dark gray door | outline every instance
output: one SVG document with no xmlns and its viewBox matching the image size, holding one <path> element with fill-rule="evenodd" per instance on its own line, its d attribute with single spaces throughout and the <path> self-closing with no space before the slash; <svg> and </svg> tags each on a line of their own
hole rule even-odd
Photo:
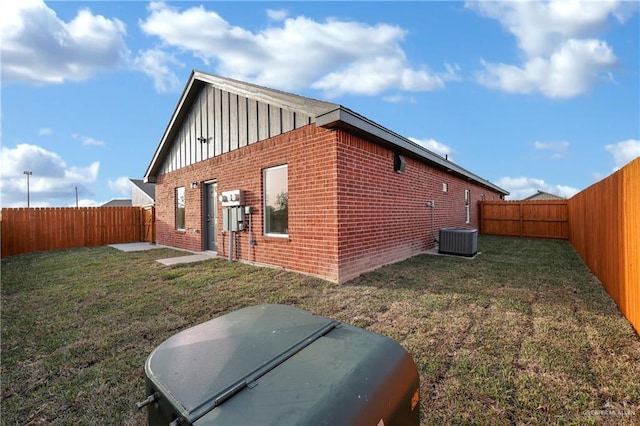
<svg viewBox="0 0 640 426">
<path fill-rule="evenodd" d="M 213 182 L 206 185 L 205 221 L 206 229 L 206 250 L 217 251 L 217 220 L 218 222 L 217 213 L 217 183 Z"/>
</svg>

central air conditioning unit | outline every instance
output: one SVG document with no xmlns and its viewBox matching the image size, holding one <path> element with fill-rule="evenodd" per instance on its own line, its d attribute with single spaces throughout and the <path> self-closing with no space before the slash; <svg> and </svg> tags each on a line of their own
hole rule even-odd
<svg viewBox="0 0 640 426">
<path fill-rule="evenodd" d="M 477 255 L 477 237 L 478 233 L 476 229 L 456 228 L 442 228 L 439 232 L 439 253 L 466 256 L 471 257 Z"/>
</svg>

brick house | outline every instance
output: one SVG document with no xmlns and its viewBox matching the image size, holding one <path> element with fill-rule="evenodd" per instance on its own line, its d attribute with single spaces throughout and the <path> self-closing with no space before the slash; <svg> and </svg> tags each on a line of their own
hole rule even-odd
<svg viewBox="0 0 640 426">
<path fill-rule="evenodd" d="M 440 227 L 478 228 L 478 200 L 502 199 L 509 192 L 340 105 L 307 98 L 197 71 L 193 71 L 145 174 L 145 182 L 156 183 L 156 237 L 159 244 L 197 251 L 214 251 L 219 256 L 258 264 L 276 266 L 342 283 L 380 266 L 402 260 L 433 248 Z M 251 214 L 241 213 L 242 231 L 225 231 L 222 216 L 230 213 L 222 205 L 220 196 L 231 190 L 241 190 L 244 198 L 242 205 L 253 208 Z M 434 208 L 426 206 L 432 199 Z"/>
</svg>

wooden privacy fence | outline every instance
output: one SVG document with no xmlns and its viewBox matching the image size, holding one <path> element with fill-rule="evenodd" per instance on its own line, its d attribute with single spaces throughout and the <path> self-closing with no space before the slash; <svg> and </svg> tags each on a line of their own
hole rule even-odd
<svg viewBox="0 0 640 426">
<path fill-rule="evenodd" d="M 579 193 L 569 200 L 568 207 L 570 230 L 569 240 L 590 269 L 599 279 L 607 291 L 616 302 L 620 310 L 640 335 L 640 157 L 622 169 Z"/>
<path fill-rule="evenodd" d="M 567 200 L 489 201 L 479 201 L 480 222 L 480 234 L 527 237 L 568 239 L 590 269 L 599 279 L 619 308 L 640 335 L 640 157 L 625 167 Z"/>
<path fill-rule="evenodd" d="M 79 247 L 97 246 L 118 243 L 152 241 L 154 237 L 153 208 L 145 214 L 145 209 L 138 207 L 94 207 L 90 208 L 2 208 L 1 225 L 1 257 L 30 252 Z"/>
<path fill-rule="evenodd" d="M 479 221 L 480 233 L 492 235 L 560 239 L 569 239 L 569 223 L 567 205 L 567 200 L 529 200 L 525 201 L 479 201 Z"/>
<path fill-rule="evenodd" d="M 155 207 L 143 207 L 141 211 L 142 215 L 142 221 L 143 231 L 142 240 L 146 242 L 155 242 Z"/>
</svg>

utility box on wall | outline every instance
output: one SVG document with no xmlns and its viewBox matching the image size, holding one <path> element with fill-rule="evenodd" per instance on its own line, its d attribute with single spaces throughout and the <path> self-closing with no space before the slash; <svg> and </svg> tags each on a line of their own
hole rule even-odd
<svg viewBox="0 0 640 426">
<path fill-rule="evenodd" d="M 245 210 L 244 206 L 234 206 L 230 207 L 223 207 L 223 231 L 243 231 L 245 228 L 244 224 L 245 214 Z"/>
<path fill-rule="evenodd" d="M 245 217 L 244 202 L 244 190 L 231 190 L 222 192 L 219 196 L 219 200 L 223 207 L 223 231 L 233 231 L 231 232 L 242 231 L 245 229 L 244 222 Z"/>
<path fill-rule="evenodd" d="M 233 190 L 229 191 L 223 191 L 219 197 L 219 200 L 223 207 L 228 207 L 239 206 L 244 205 L 244 190 Z"/>
</svg>

